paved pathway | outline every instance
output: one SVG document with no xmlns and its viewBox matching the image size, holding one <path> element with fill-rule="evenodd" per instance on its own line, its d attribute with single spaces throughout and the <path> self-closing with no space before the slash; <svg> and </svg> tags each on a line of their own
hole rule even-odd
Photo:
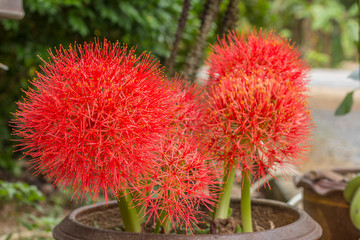
<svg viewBox="0 0 360 240">
<path fill-rule="evenodd" d="M 324 167 L 326 167 L 326 161 L 329 160 L 327 168 L 333 165 L 341 165 L 343 161 L 347 165 L 360 164 L 360 90 L 356 91 L 355 98 L 355 104 L 352 110 L 348 115 L 342 116 L 335 116 L 334 113 L 336 108 L 347 92 L 359 87 L 359 82 L 346 78 L 352 70 L 314 69 L 311 74 L 310 91 L 312 96 L 311 101 L 313 118 L 317 127 L 314 131 L 314 149 L 311 155 L 312 160 L 316 162 L 325 162 Z"/>
</svg>

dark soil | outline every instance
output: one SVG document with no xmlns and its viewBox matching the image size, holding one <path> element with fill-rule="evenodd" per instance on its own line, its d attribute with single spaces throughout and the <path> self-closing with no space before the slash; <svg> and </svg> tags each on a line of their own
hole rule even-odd
<svg viewBox="0 0 360 240">
<path fill-rule="evenodd" d="M 123 229 L 123 223 L 121 218 L 119 209 L 115 206 L 114 208 L 110 208 L 102 211 L 99 211 L 81 215 L 78 215 L 76 220 L 86 225 L 95 227 L 103 229 L 114 229 L 112 230 L 119 229 L 117 228 Z"/>
<path fill-rule="evenodd" d="M 287 225 L 297 220 L 299 216 L 291 210 L 287 210 L 281 207 L 277 208 L 269 208 L 264 206 L 252 205 L 252 211 L 254 231 L 260 231 L 272 229 Z M 124 229 L 119 211 L 116 205 L 113 207 L 105 210 L 88 213 L 76 216 L 78 221 L 86 225 L 105 229 L 120 230 Z M 237 227 L 241 225 L 240 208 L 240 201 L 232 202 L 231 206 L 233 210 L 233 214 L 227 219 L 223 219 L 215 222 L 215 228 L 217 229 L 216 233 L 236 233 Z M 209 231 L 205 231 L 206 233 L 210 232 L 210 225 L 213 224 L 210 216 L 204 219 L 205 223 L 198 225 L 202 229 L 208 229 Z M 153 222 L 149 221 L 148 225 L 143 228 L 145 232 L 151 232 Z M 179 229 L 175 232 L 182 233 L 182 229 Z"/>
<path fill-rule="evenodd" d="M 254 231 L 260 231 L 272 229 L 290 224 L 298 219 L 298 216 L 294 215 L 293 212 L 284 211 L 284 209 L 272 208 L 261 206 L 256 205 L 252 207 L 252 215 L 253 225 Z M 241 221 L 240 202 L 232 202 L 231 205 L 233 212 L 232 216 L 227 219 L 222 219 L 215 222 L 216 227 L 218 233 L 236 233 L 237 226 L 241 225 Z"/>
</svg>

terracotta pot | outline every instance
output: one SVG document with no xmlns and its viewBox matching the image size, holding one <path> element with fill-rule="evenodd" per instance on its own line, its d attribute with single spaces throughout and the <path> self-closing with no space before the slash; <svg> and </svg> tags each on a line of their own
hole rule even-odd
<svg viewBox="0 0 360 240">
<path fill-rule="evenodd" d="M 77 240 L 81 239 L 92 240 L 133 239 L 138 240 L 163 240 L 168 239 L 181 240 L 185 239 L 210 240 L 230 240 L 234 239 L 241 240 L 259 240 L 274 239 L 279 240 L 283 239 L 304 240 L 312 240 L 319 239 L 322 233 L 321 227 L 307 214 L 303 211 L 280 202 L 268 200 L 252 200 L 253 221 L 258 223 L 266 218 L 266 216 L 271 216 L 271 224 L 267 220 L 267 224 L 277 226 L 273 229 L 251 233 L 235 234 L 202 234 L 192 236 L 183 234 L 159 234 L 145 233 L 139 234 L 113 230 L 121 221 L 116 201 L 111 202 L 107 205 L 103 204 L 82 207 L 75 210 L 66 217 L 53 231 L 54 238 L 58 240 Z M 239 206 L 240 202 L 238 200 L 231 203 Z M 98 228 L 94 227 L 94 223 Z"/>
<path fill-rule="evenodd" d="M 354 227 L 350 219 L 349 212 L 349 205 L 345 200 L 343 196 L 343 192 L 347 183 L 347 179 L 352 176 L 346 176 L 353 174 L 360 173 L 360 168 L 354 168 L 352 169 L 345 169 L 323 170 L 312 171 L 299 178 L 295 179 L 296 185 L 304 188 L 303 193 L 303 200 L 304 210 L 315 220 L 320 224 L 323 230 L 323 235 L 321 239 L 324 240 L 354 239 L 355 240 L 360 239 L 360 231 Z"/>
</svg>

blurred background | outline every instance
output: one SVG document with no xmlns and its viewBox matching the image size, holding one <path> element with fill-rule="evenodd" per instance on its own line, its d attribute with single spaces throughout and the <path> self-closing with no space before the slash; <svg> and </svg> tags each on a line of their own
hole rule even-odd
<svg viewBox="0 0 360 240">
<path fill-rule="evenodd" d="M 54 189 L 43 177 L 32 175 L 28 164 L 19 159 L 20 153 L 14 152 L 9 121 L 22 95 L 21 89 L 27 89 L 29 79 L 34 78 L 41 62 L 38 55 L 47 60 L 49 48 L 53 49 L 61 44 L 66 47 L 71 43 L 89 41 L 106 38 L 111 41 L 119 41 L 137 47 L 137 52 L 148 51 L 155 55 L 166 68 L 166 73 L 172 76 L 176 71 L 182 74 L 190 81 L 195 81 L 203 60 L 209 50 L 209 44 L 214 43 L 217 36 L 225 33 L 230 29 L 244 30 L 250 28 L 274 30 L 286 37 L 301 50 L 303 58 L 309 62 L 312 68 L 309 94 L 313 117 L 317 126 L 313 133 L 313 147 L 309 155 L 309 161 L 299 170 L 303 172 L 320 167 L 328 168 L 360 165 L 360 96 L 358 75 L 354 77 L 348 77 L 359 65 L 359 9 L 357 0 L 151 0 L 107 0 L 27 0 L 22 3 L 25 15 L 21 20 L 0 19 L 0 222 L 7 224 L 0 224 L 0 239 L 44 239 L 48 238 L 52 227 L 59 222 L 66 212 L 78 204 L 70 201 L 71 194 Z M 335 111 L 348 93 L 354 92 L 344 103 L 350 112 L 342 116 L 335 116 Z M 39 236 L 32 236 L 35 231 Z"/>
</svg>

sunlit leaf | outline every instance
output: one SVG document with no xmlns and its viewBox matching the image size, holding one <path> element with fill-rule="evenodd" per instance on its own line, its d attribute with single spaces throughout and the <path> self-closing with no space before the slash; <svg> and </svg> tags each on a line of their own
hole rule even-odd
<svg viewBox="0 0 360 240">
<path fill-rule="evenodd" d="M 348 93 L 339 106 L 336 110 L 335 113 L 336 116 L 341 116 L 346 114 L 349 113 L 352 107 L 353 103 L 353 95 L 354 91 L 352 91 Z"/>
</svg>

